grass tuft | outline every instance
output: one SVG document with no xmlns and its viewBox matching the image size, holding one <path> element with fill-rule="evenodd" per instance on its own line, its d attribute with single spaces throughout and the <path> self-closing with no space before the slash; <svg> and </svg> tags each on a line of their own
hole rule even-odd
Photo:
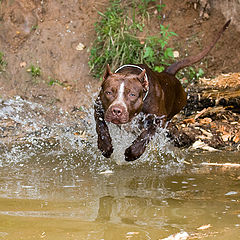
<svg viewBox="0 0 240 240">
<path fill-rule="evenodd" d="M 115 69 L 119 66 L 130 63 L 133 64 L 145 63 L 156 71 L 161 72 L 164 68 L 163 66 L 169 65 L 169 64 L 173 58 L 173 52 L 172 48 L 167 47 L 168 41 L 172 36 L 177 36 L 174 32 L 169 31 L 168 26 L 160 25 L 160 31 L 158 35 L 152 36 L 148 36 L 144 39 L 138 37 L 139 33 L 144 31 L 151 15 L 152 10 L 156 9 L 159 14 L 165 5 L 156 4 L 156 0 L 136 0 L 129 3 L 128 1 L 110 0 L 110 5 L 105 12 L 99 12 L 100 18 L 95 24 L 96 38 L 90 50 L 90 57 L 89 62 L 90 70 L 95 78 L 101 78 L 107 64 L 110 64 L 112 69 Z"/>
<path fill-rule="evenodd" d="M 0 52 L 0 72 L 4 72 L 7 65 L 7 63 L 4 59 L 4 53 L 2 52 Z"/>
<path fill-rule="evenodd" d="M 38 66 L 34 66 L 33 64 L 31 65 L 30 66 L 27 70 L 27 72 L 29 72 L 32 78 L 36 79 L 36 78 L 41 76 L 41 68 Z"/>
</svg>

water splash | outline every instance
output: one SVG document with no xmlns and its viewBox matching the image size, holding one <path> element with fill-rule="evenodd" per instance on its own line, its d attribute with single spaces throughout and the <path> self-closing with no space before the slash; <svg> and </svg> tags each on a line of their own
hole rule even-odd
<svg viewBox="0 0 240 240">
<path fill-rule="evenodd" d="M 143 116 L 139 115 L 134 121 L 121 127 L 117 126 L 113 124 L 109 124 L 110 133 L 113 141 L 114 153 L 110 159 L 105 159 L 97 148 L 97 140 L 93 110 L 93 108 L 83 109 L 81 119 L 75 114 L 62 111 L 53 107 L 43 107 L 42 105 L 25 100 L 19 97 L 15 97 L 17 98 L 4 101 L 0 104 L 0 128 L 1 132 L 0 145 L 1 147 L 0 166 L 12 164 L 17 164 L 29 161 L 34 157 L 36 164 L 43 161 L 56 163 L 56 169 L 65 168 L 73 169 L 79 167 L 88 168 L 90 172 L 111 170 L 118 165 L 131 165 L 131 167 L 136 167 L 147 166 L 153 168 L 171 168 L 174 166 L 180 167 L 182 161 L 182 157 L 177 150 L 173 148 L 166 136 L 166 130 L 160 129 L 153 140 L 150 143 L 142 157 L 139 160 L 129 163 L 124 160 L 124 151 L 140 133 L 138 126 L 138 122 Z"/>
</svg>

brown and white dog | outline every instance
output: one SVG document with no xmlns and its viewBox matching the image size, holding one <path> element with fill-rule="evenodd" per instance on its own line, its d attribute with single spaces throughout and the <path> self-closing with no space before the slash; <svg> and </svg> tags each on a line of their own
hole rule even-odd
<svg viewBox="0 0 240 240">
<path fill-rule="evenodd" d="M 230 25 L 230 19 L 217 35 L 212 43 L 196 56 L 186 58 L 167 67 L 164 71 L 160 73 L 152 71 L 148 66 L 144 64 L 134 65 L 130 64 L 122 66 L 112 73 L 108 64 L 105 72 L 100 93 L 95 103 L 95 113 L 96 129 L 98 136 L 98 147 L 104 156 L 109 158 L 113 151 L 112 142 L 106 121 L 116 124 L 124 124 L 129 122 L 138 114 L 142 112 L 147 116 L 146 120 L 145 128 L 142 132 L 132 144 L 125 152 L 125 161 L 133 161 L 140 157 L 143 153 L 148 143 L 154 135 L 158 127 L 164 127 L 166 123 L 186 105 L 187 96 L 181 84 L 175 75 L 180 69 L 191 65 L 201 60 L 214 46 L 224 31 Z"/>
</svg>

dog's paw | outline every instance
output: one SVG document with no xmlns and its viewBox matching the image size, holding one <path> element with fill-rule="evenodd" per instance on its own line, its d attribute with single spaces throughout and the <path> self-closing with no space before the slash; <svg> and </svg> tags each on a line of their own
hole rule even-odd
<svg viewBox="0 0 240 240">
<path fill-rule="evenodd" d="M 102 153 L 103 156 L 107 158 L 111 158 L 110 157 L 113 152 L 113 147 L 111 143 L 111 139 L 105 139 L 105 141 L 99 140 L 98 141 L 98 147 Z"/>
<path fill-rule="evenodd" d="M 112 146 L 108 149 L 110 150 L 104 151 L 102 151 L 102 155 L 107 158 L 111 158 L 110 157 L 113 152 L 113 147 Z"/>
<path fill-rule="evenodd" d="M 139 142 L 132 144 L 130 147 L 125 150 L 125 160 L 128 161 L 133 161 L 139 158 L 144 152 L 146 147 L 145 144 L 141 143 L 142 142 Z"/>
</svg>

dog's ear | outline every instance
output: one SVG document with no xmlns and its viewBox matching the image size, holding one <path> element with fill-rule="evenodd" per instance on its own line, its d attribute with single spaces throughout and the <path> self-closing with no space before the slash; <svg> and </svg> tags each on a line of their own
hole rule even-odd
<svg viewBox="0 0 240 240">
<path fill-rule="evenodd" d="M 111 71 L 109 64 L 107 64 L 105 72 L 103 76 L 103 81 L 107 79 L 107 77 L 113 74 Z"/>
<path fill-rule="evenodd" d="M 138 76 L 139 81 L 141 82 L 143 87 L 146 92 L 148 88 L 148 84 L 149 84 L 145 76 L 146 72 L 146 69 L 144 69 Z"/>
</svg>

